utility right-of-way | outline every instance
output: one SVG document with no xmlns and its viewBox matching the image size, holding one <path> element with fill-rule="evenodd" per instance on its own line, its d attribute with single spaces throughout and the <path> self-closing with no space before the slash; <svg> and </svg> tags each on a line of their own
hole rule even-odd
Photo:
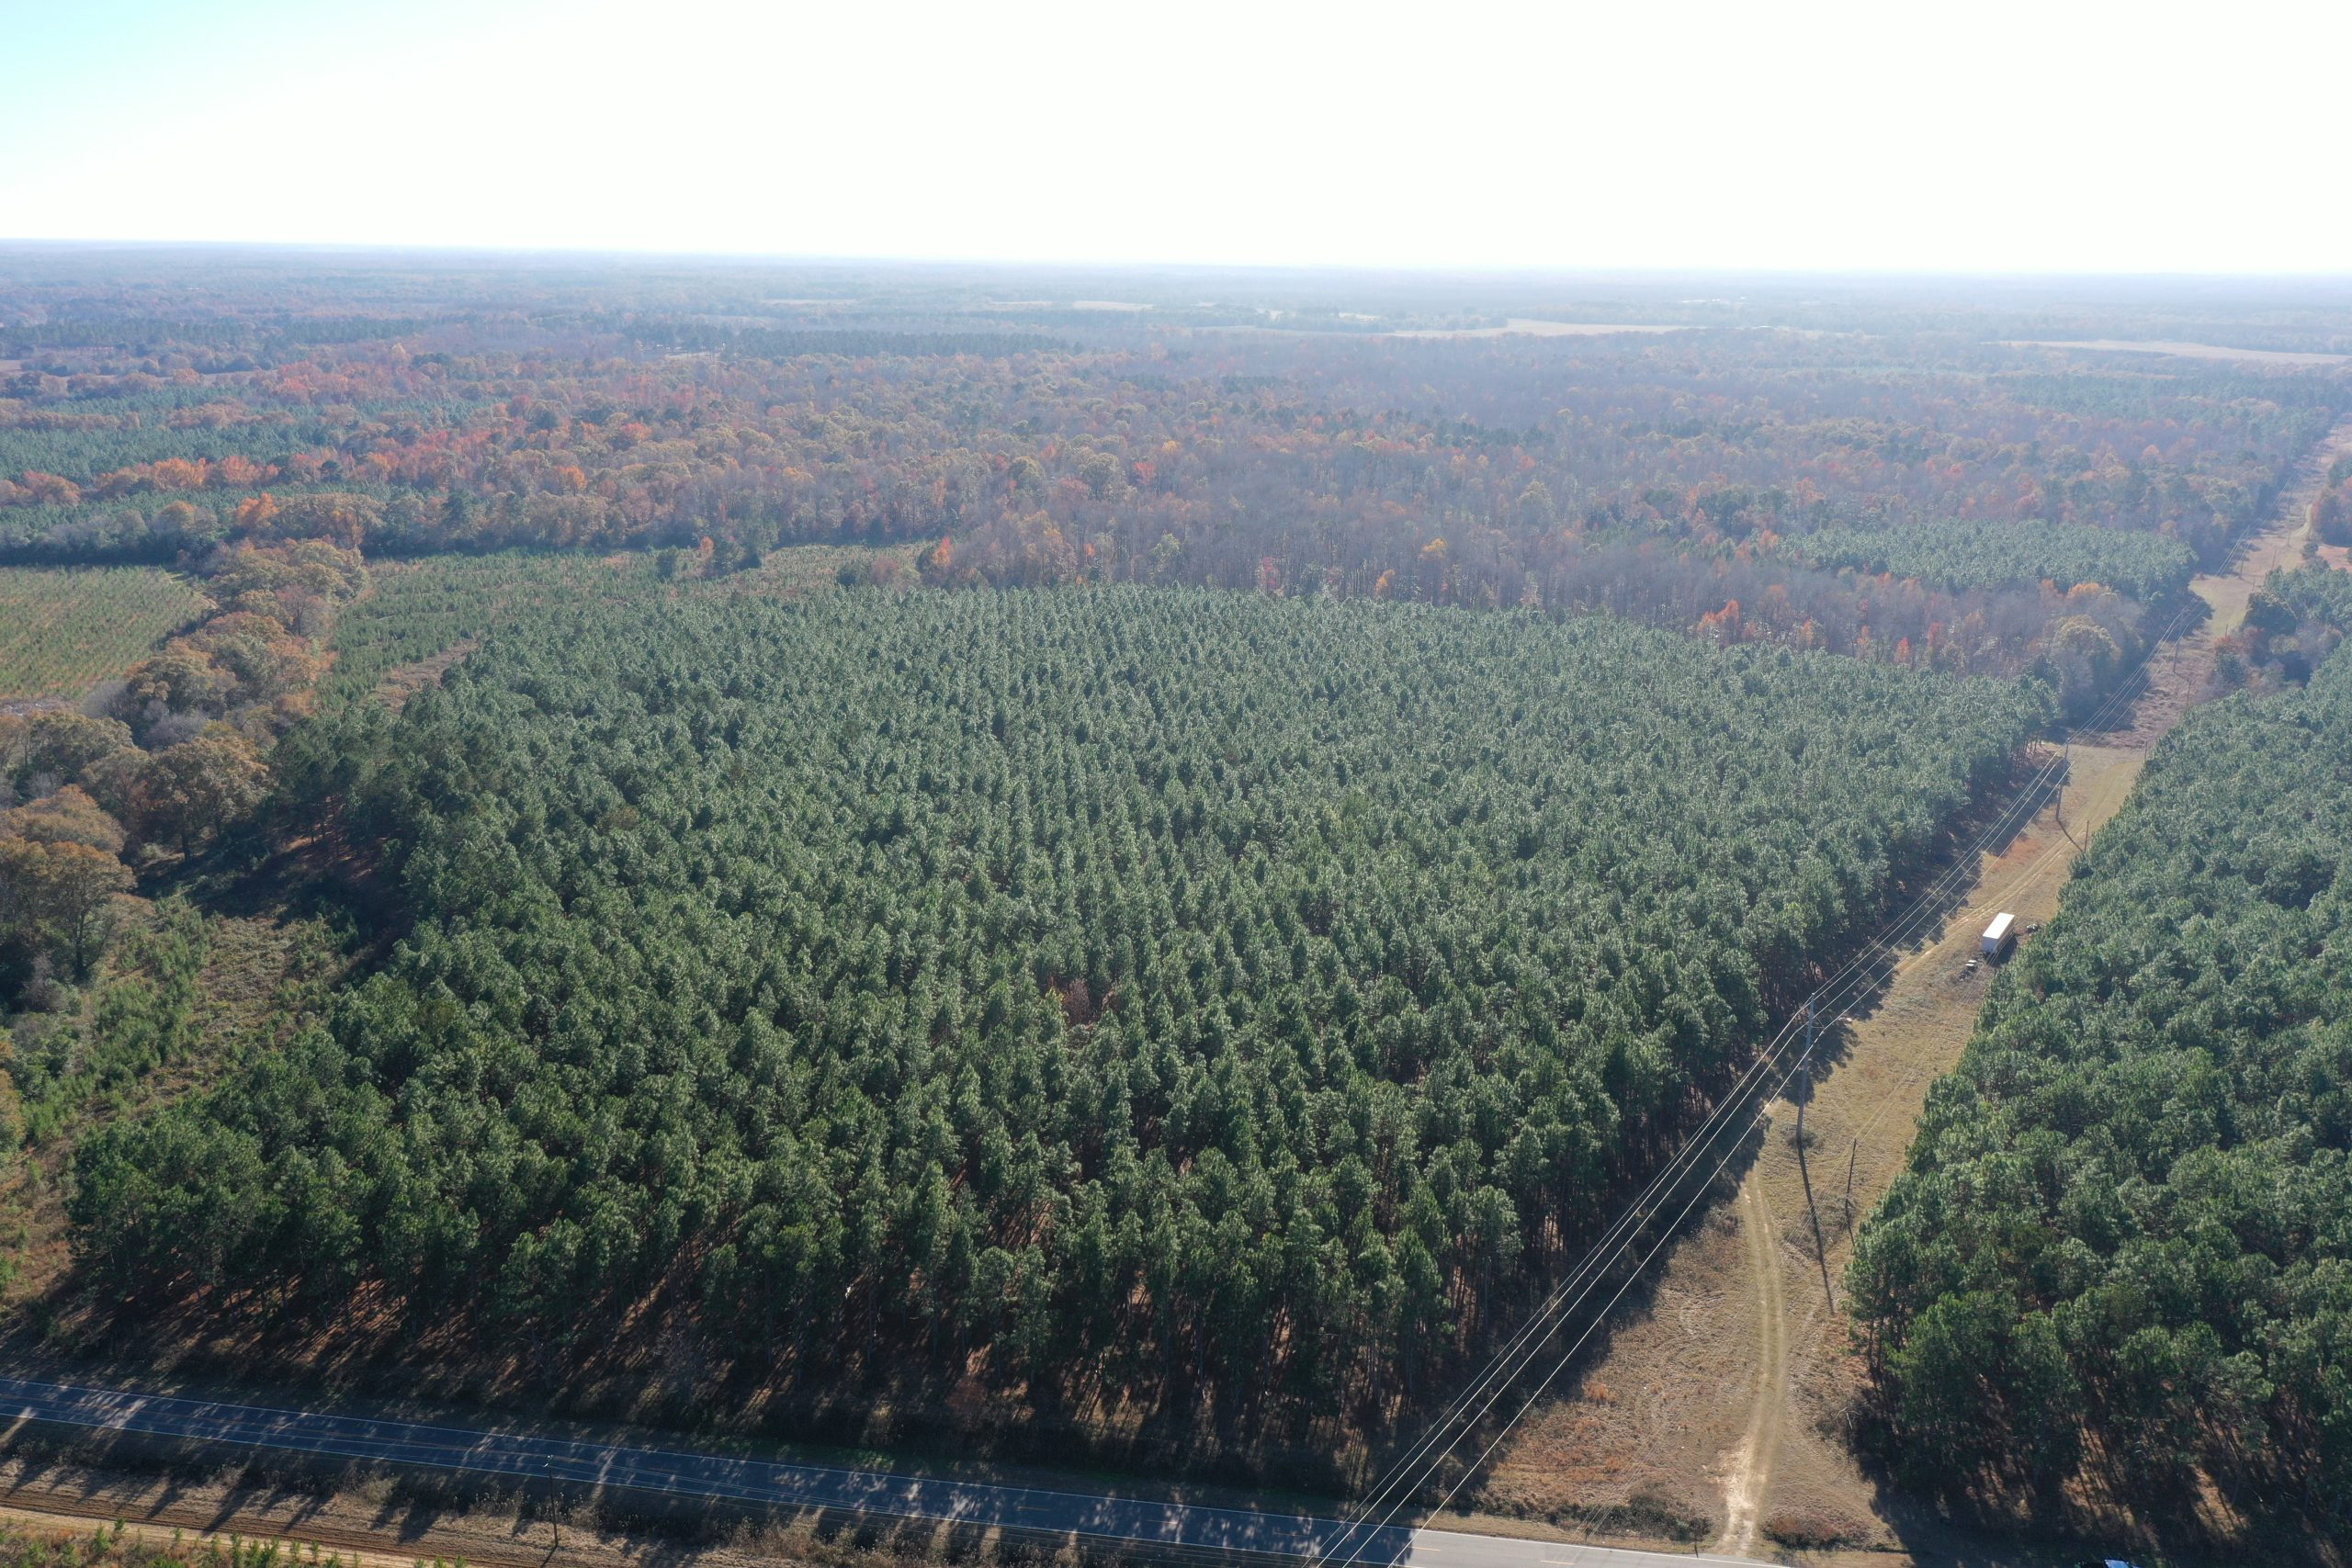
<svg viewBox="0 0 2352 1568">
<path fill-rule="evenodd" d="M 38 1422 L 213 1444 L 531 1480 L 575 1487 L 623 1489 L 802 1514 L 833 1512 L 1097 1540 L 1167 1556 L 1214 1555 L 1382 1564 L 1400 1568 L 1662 1568 L 1662 1564 L 1739 1561 L 1392 1526 L 1374 1530 L 1323 1517 L 775 1461 L 703 1452 L 624 1446 L 322 1411 L 301 1411 L 0 1377 L 0 1423 Z"/>
</svg>

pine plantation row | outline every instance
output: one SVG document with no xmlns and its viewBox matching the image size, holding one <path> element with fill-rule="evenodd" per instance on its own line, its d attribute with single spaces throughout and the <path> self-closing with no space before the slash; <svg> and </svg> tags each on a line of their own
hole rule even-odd
<svg viewBox="0 0 2352 1568">
<path fill-rule="evenodd" d="M 515 624 L 397 716 L 357 704 L 280 753 L 289 812 L 334 805 L 353 842 L 379 842 L 404 940 L 295 1047 L 158 1116 L 116 1123 L 80 1150 L 74 1211 L 97 1276 L 148 1301 L 249 1286 L 247 1304 L 326 1325 L 365 1298 L 420 1332 L 550 1345 L 546 1371 L 605 1365 L 654 1322 L 758 1376 L 811 1393 L 967 1374 L 1046 1408 L 1102 1398 L 1283 1426 L 1340 1398 L 1374 1416 L 1430 1381 L 1575 1255 L 1824 964 L 1843 953 L 2048 710 L 2038 690 L 1774 649 L 1723 649 L 1600 618 L 1570 622 L 1417 606 L 1116 588 L 559 608 Z"/>
</svg>

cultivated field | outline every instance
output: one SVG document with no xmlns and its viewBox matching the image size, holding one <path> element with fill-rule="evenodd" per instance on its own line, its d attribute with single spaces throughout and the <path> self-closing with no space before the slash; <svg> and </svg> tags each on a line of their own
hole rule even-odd
<svg viewBox="0 0 2352 1568">
<path fill-rule="evenodd" d="M 97 680 L 117 674 L 200 612 L 206 601 L 190 582 L 175 574 L 149 568 L 0 569 L 0 702 L 77 693 Z"/>
</svg>

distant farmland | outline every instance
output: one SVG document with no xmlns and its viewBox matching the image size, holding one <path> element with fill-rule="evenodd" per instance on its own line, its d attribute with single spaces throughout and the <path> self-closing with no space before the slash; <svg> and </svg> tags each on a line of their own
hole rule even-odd
<svg viewBox="0 0 2352 1568">
<path fill-rule="evenodd" d="M 119 673 L 197 614 L 204 600 L 193 585 L 175 574 L 150 568 L 0 569 L 0 701 L 76 693 L 97 680 Z"/>
</svg>

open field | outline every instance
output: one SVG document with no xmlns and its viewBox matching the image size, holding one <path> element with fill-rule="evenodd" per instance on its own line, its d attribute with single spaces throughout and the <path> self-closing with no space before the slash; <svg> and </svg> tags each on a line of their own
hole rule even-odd
<svg viewBox="0 0 2352 1568">
<path fill-rule="evenodd" d="M 194 585 L 175 573 L 142 567 L 44 568 L 0 567 L 0 702 L 45 696 L 77 694 L 96 681 L 119 674 L 168 635 L 199 615 L 207 602 Z"/>
<path fill-rule="evenodd" d="M 2329 353 L 2254 349 L 2190 342 L 2151 340 L 2141 341 L 2113 340 L 2066 341 L 2037 340 L 2011 340 L 2005 346 L 2103 352 L 2126 352 L 2212 360 L 2229 360 L 2293 366 L 2321 366 L 2352 362 L 2352 355 Z"/>
<path fill-rule="evenodd" d="M 1627 333 L 1640 334 L 1665 333 L 1693 330 L 1693 325 L 1682 323 L 1573 322 L 1525 318 L 1508 318 L 1504 325 L 1472 328 L 1400 330 L 1385 335 L 1398 338 L 1476 338 L 1519 335 L 1541 337 L 1584 337 Z"/>
</svg>

